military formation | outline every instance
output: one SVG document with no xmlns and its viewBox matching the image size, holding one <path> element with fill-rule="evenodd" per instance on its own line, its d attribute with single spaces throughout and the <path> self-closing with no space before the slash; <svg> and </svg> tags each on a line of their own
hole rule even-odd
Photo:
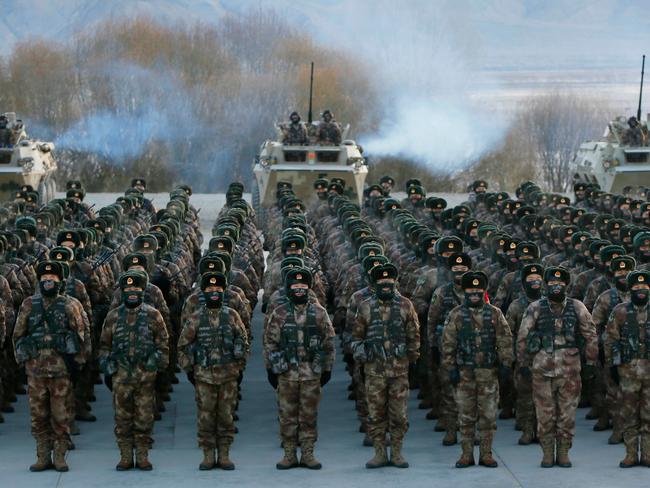
<svg viewBox="0 0 650 488">
<path fill-rule="evenodd" d="M 99 209 L 86 205 L 82 182 L 68 181 L 66 197 L 40 206 L 38 193 L 25 186 L 0 211 L 0 323 L 2 412 L 10 413 L 17 394 L 27 393 L 37 460 L 29 469 L 67 471 L 66 455 L 79 431 L 77 423 L 97 421 L 91 409 L 96 387 L 103 382 L 112 393 L 119 471 L 154 469 L 149 459 L 156 419 L 160 419 L 182 371 L 194 386 L 197 411 L 197 442 L 203 453 L 199 470 L 236 469 L 229 450 L 236 437 L 240 389 L 253 342 L 252 317 L 261 296 L 263 358 L 269 384 L 276 391 L 279 437 L 283 454 L 276 469 L 322 468 L 316 453 L 319 405 L 335 367 L 342 362 L 350 377 L 349 398 L 353 399 L 363 445 L 374 448 L 365 468 L 409 467 L 403 448 L 409 426 L 408 399 L 413 388 L 446 447 L 461 444 L 457 468 L 498 466 L 492 450 L 498 419 L 514 419 L 522 445 L 540 443 L 542 468 L 569 467 L 578 406 L 590 406 L 595 431 L 612 430 L 608 442 L 626 446 L 620 467 L 650 466 L 650 204 L 644 191 L 615 196 L 583 182 L 574 185 L 574 198 L 544 192 L 531 181 L 523 182 L 513 194 L 489 191 L 486 181 L 474 181 L 467 201 L 451 208 L 443 198 L 428 195 L 418 179 L 407 180 L 402 201 L 393 196 L 395 180 L 387 175 L 365 189 L 361 205 L 347 196 L 344 180 L 317 178 L 312 198 L 300 199 L 287 181 L 278 182 L 275 203 L 256 212 L 243 197 L 244 185 L 232 182 L 205 246 L 188 185 L 173 188 L 164 209 L 157 210 L 146 195 L 146 182 L 138 177 L 115 203 Z"/>
</svg>

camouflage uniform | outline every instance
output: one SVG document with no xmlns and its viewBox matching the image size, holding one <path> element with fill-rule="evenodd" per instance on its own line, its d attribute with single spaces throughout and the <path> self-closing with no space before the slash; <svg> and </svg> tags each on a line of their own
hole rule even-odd
<svg viewBox="0 0 650 488">
<path fill-rule="evenodd" d="M 318 304 L 311 302 L 305 305 L 298 305 L 288 301 L 275 307 L 264 335 L 264 358 L 267 369 L 278 375 L 277 395 L 278 399 L 280 424 L 280 436 L 285 449 L 300 446 L 304 455 L 306 450 L 312 449 L 317 439 L 317 412 L 321 394 L 321 373 L 332 370 L 335 355 L 333 339 L 334 331 L 326 310 Z"/>
<path fill-rule="evenodd" d="M 638 445 L 640 440 L 641 448 L 641 463 L 646 466 L 650 466 L 650 317 L 647 304 L 643 306 L 635 306 L 630 301 L 617 305 L 611 315 L 607 326 L 605 338 L 605 353 L 607 365 L 615 367 L 620 378 L 620 401 L 617 405 L 623 420 L 623 437 L 630 460 L 635 462 L 630 465 L 638 463 Z"/>
<path fill-rule="evenodd" d="M 235 431 L 233 417 L 237 401 L 238 387 L 237 380 L 245 365 L 245 358 L 249 350 L 247 332 L 238 314 L 228 306 L 212 309 L 205 306 L 204 298 L 200 300 L 202 306 L 195 309 L 184 321 L 178 344 L 178 359 L 180 367 L 193 376 L 196 389 L 198 444 L 204 451 L 208 450 L 209 461 L 214 458 L 214 449 L 219 447 L 219 459 L 228 457 L 227 452 L 233 440 Z"/>
<path fill-rule="evenodd" d="M 135 445 L 136 455 L 145 457 L 152 444 L 151 434 L 153 429 L 155 405 L 155 395 L 154 386 L 157 372 L 167 369 L 169 358 L 169 335 L 161 314 L 149 305 L 142 303 L 138 308 L 131 308 L 121 305 L 109 312 L 104 323 L 100 339 L 99 362 L 105 375 L 112 377 L 113 391 L 113 403 L 115 411 L 115 436 L 120 450 L 132 450 Z"/>
<path fill-rule="evenodd" d="M 49 464 L 50 450 L 54 447 L 55 457 L 62 459 L 70 441 L 70 423 L 73 415 L 68 400 L 71 388 L 70 368 L 77 368 L 86 361 L 84 346 L 85 313 L 80 303 L 75 299 L 61 295 L 52 298 L 35 295 L 24 300 L 18 314 L 13 336 L 16 358 L 19 364 L 24 364 L 27 373 L 32 435 L 36 439 L 39 464 Z"/>
<path fill-rule="evenodd" d="M 498 371 L 500 365 L 509 369 L 513 361 L 513 343 L 510 328 L 500 309 L 489 304 L 484 304 L 480 307 L 472 307 L 461 305 L 453 309 L 447 319 L 442 338 L 442 363 L 447 371 L 460 370 L 460 381 L 455 391 L 455 397 L 458 409 L 458 422 L 464 454 L 472 451 L 475 432 L 478 429 L 481 445 L 481 461 L 491 454 L 492 439 L 495 431 L 499 393 Z"/>
<path fill-rule="evenodd" d="M 552 451 L 556 441 L 559 455 L 570 448 L 575 431 L 575 418 L 581 390 L 580 357 L 576 336 L 579 332 L 585 342 L 586 365 L 595 366 L 598 356 L 598 343 L 595 330 L 590 313 L 580 301 L 568 297 L 558 304 L 544 298 L 535 302 L 528 307 L 521 323 L 517 340 L 517 355 L 520 368 L 532 368 L 533 397 L 537 416 L 537 432 L 543 449 Z M 533 335 L 539 339 L 538 344 L 531 346 Z"/>
<path fill-rule="evenodd" d="M 351 335 L 351 348 L 354 352 L 355 360 L 363 365 L 365 377 L 365 388 L 368 406 L 368 434 L 376 449 L 385 451 L 386 435 L 389 432 L 393 450 L 401 448 L 408 425 L 407 408 L 409 389 L 408 377 L 409 365 L 415 363 L 419 356 L 420 339 L 418 318 L 411 301 L 396 292 L 391 301 L 381 301 L 374 295 L 359 304 Z"/>
</svg>

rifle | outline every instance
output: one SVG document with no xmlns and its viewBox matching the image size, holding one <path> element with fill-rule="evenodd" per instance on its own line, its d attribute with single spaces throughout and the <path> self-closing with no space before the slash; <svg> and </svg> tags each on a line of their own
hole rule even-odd
<svg viewBox="0 0 650 488">
<path fill-rule="evenodd" d="M 21 271 L 27 267 L 29 265 L 31 265 L 38 262 L 43 255 L 45 254 L 46 250 L 47 249 L 42 249 L 37 256 L 28 256 L 28 259 L 26 259 L 24 264 L 19 267 L 19 271 Z"/>
</svg>

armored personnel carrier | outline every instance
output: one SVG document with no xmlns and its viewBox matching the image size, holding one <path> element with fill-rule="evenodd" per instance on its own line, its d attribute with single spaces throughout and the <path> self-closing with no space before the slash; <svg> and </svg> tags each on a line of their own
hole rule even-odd
<svg viewBox="0 0 650 488">
<path fill-rule="evenodd" d="M 594 141 L 588 141 L 581 144 L 574 158 L 575 169 L 574 180 L 589 183 L 598 183 L 605 192 L 621 193 L 624 187 L 650 186 L 650 149 L 648 142 L 647 122 L 640 122 L 639 131 L 641 142 L 629 143 L 636 138 L 629 137 L 628 118 L 620 116 L 609 123 L 603 137 Z"/>
<path fill-rule="evenodd" d="M 275 201 L 277 183 L 281 181 L 291 182 L 296 195 L 306 202 L 314 198 L 313 183 L 318 178 L 330 179 L 335 177 L 342 178 L 346 183 L 346 191 L 352 199 L 362 200 L 364 184 L 368 171 L 366 160 L 362 154 L 362 148 L 354 140 L 348 139 L 349 125 L 342 129 L 342 142 L 338 145 L 323 145 L 313 142 L 303 145 L 283 144 L 282 125 L 277 125 L 277 140 L 267 140 L 261 146 L 259 153 L 254 162 L 253 172 L 255 177 L 253 188 L 253 203 L 256 208 L 273 205 Z"/>
<path fill-rule="evenodd" d="M 54 177 L 57 167 L 52 151 L 54 147 L 54 143 L 30 139 L 21 120 L 17 119 L 15 113 L 9 112 L 0 115 L 0 199 L 5 200 L 9 199 L 11 194 L 24 185 L 30 185 L 39 192 L 41 203 L 46 203 L 54 198 L 56 187 Z"/>
</svg>

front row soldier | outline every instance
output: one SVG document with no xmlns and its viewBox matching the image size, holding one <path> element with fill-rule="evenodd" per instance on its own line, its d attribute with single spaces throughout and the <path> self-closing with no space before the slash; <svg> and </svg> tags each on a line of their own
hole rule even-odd
<svg viewBox="0 0 650 488">
<path fill-rule="evenodd" d="M 598 357 L 598 341 L 591 315 L 581 301 L 567 297 L 566 291 L 570 281 L 569 271 L 561 267 L 548 267 L 544 273 L 547 295 L 530 305 L 524 315 L 517 338 L 517 356 L 521 374 L 525 379 L 532 376 L 533 396 L 537 418 L 537 433 L 543 453 L 542 468 L 573 466 L 568 455 L 575 432 L 576 413 L 581 391 L 581 362 L 578 337 L 584 341 L 585 368 L 584 378 L 595 377 Z"/>
<path fill-rule="evenodd" d="M 312 273 L 305 268 L 296 267 L 288 270 L 285 279 L 285 287 L 288 300 L 276 305 L 270 317 L 263 337 L 265 362 L 269 382 L 277 391 L 280 426 L 280 435 L 284 452 L 284 458 L 276 464 L 276 469 L 285 470 L 301 465 L 311 469 L 320 469 L 323 465 L 314 457 L 314 446 L 317 439 L 317 413 L 321 395 L 321 389 L 330 379 L 335 356 L 334 341 L 334 331 L 327 312 L 317 301 L 309 299 L 309 291 L 312 286 Z M 299 464 L 296 453 L 298 446 L 302 450 Z"/>
<path fill-rule="evenodd" d="M 605 337 L 605 357 L 614 382 L 621 387 L 621 401 L 619 405 L 623 422 L 623 438 L 627 455 L 619 464 L 622 469 L 640 465 L 650 467 L 650 315 L 647 311 L 650 293 L 650 273 L 646 271 L 632 271 L 627 278 L 630 301 L 619 304 L 615 307 L 608 322 Z"/>
<path fill-rule="evenodd" d="M 403 469 L 409 466 L 402 453 L 403 440 L 408 427 L 407 409 L 409 390 L 408 372 L 410 364 L 415 364 L 419 356 L 420 339 L 418 317 L 412 302 L 397 291 L 396 286 L 398 275 L 397 268 L 392 264 L 385 264 L 374 267 L 371 272 L 372 295 L 359 305 L 352 331 L 350 347 L 353 352 L 354 359 L 360 363 L 365 377 L 365 386 L 368 411 L 368 434 L 376 451 L 374 457 L 366 463 L 366 468 L 371 469 L 383 467 L 389 464 L 386 448 L 386 436 L 390 433 L 391 451 L 390 464 Z"/>
<path fill-rule="evenodd" d="M 99 361 L 100 367 L 105 376 L 106 385 L 112 390 L 115 413 L 115 434 L 120 453 L 120 460 L 116 467 L 118 471 L 133 469 L 133 451 L 135 448 L 136 464 L 137 469 L 148 471 L 153 468 L 148 458 L 148 452 L 151 447 L 155 408 L 155 381 L 158 371 L 164 371 L 167 367 L 169 359 L 169 336 L 162 316 L 158 310 L 144 303 L 144 295 L 148 280 L 147 273 L 139 271 L 127 271 L 119 277 L 119 286 L 122 291 L 122 304 L 109 312 L 104 322 L 100 340 Z"/>
<path fill-rule="evenodd" d="M 63 266 L 59 262 L 44 261 L 39 264 L 36 271 L 39 289 L 37 293 L 23 301 L 16 321 L 13 338 L 17 363 L 25 366 L 28 379 L 28 390 L 32 432 L 37 444 L 37 461 L 29 470 L 36 472 L 54 468 L 60 472 L 68 471 L 65 455 L 70 442 L 70 425 L 74 414 L 68 399 L 72 387 L 71 378 L 85 361 L 83 342 L 85 312 L 77 300 L 61 293 L 64 276 Z M 52 449 L 54 453 L 54 465 L 52 461 Z"/>
<path fill-rule="evenodd" d="M 229 451 L 235 435 L 234 416 L 238 394 L 238 378 L 245 365 L 245 360 L 249 347 L 246 329 L 237 312 L 224 304 L 227 277 L 221 272 L 207 272 L 202 275 L 200 283 L 199 307 L 195 308 L 189 316 L 185 317 L 178 345 L 179 364 L 195 387 L 195 394 L 197 405 L 197 420 L 198 442 L 204 453 L 204 458 L 199 466 L 199 470 L 210 470 L 216 467 L 226 470 L 235 470 L 235 465 L 229 458 Z M 218 449 L 218 459 L 215 461 L 215 449 Z"/>
<path fill-rule="evenodd" d="M 512 377 L 513 347 L 511 330 L 500 309 L 485 302 L 484 297 L 488 282 L 486 273 L 469 271 L 462 276 L 462 288 L 464 292 L 464 303 L 456 307 L 450 312 L 444 329 L 442 343 L 442 362 L 449 374 L 449 381 L 455 388 L 455 395 L 458 411 L 458 423 L 461 436 L 462 455 L 456 464 L 456 468 L 464 468 L 475 465 L 473 451 L 475 433 L 478 429 L 480 444 L 479 465 L 492 468 L 499 466 L 492 456 L 492 445 L 494 433 L 497 427 L 496 422 L 499 397 L 499 379 L 506 382 Z"/>
</svg>

